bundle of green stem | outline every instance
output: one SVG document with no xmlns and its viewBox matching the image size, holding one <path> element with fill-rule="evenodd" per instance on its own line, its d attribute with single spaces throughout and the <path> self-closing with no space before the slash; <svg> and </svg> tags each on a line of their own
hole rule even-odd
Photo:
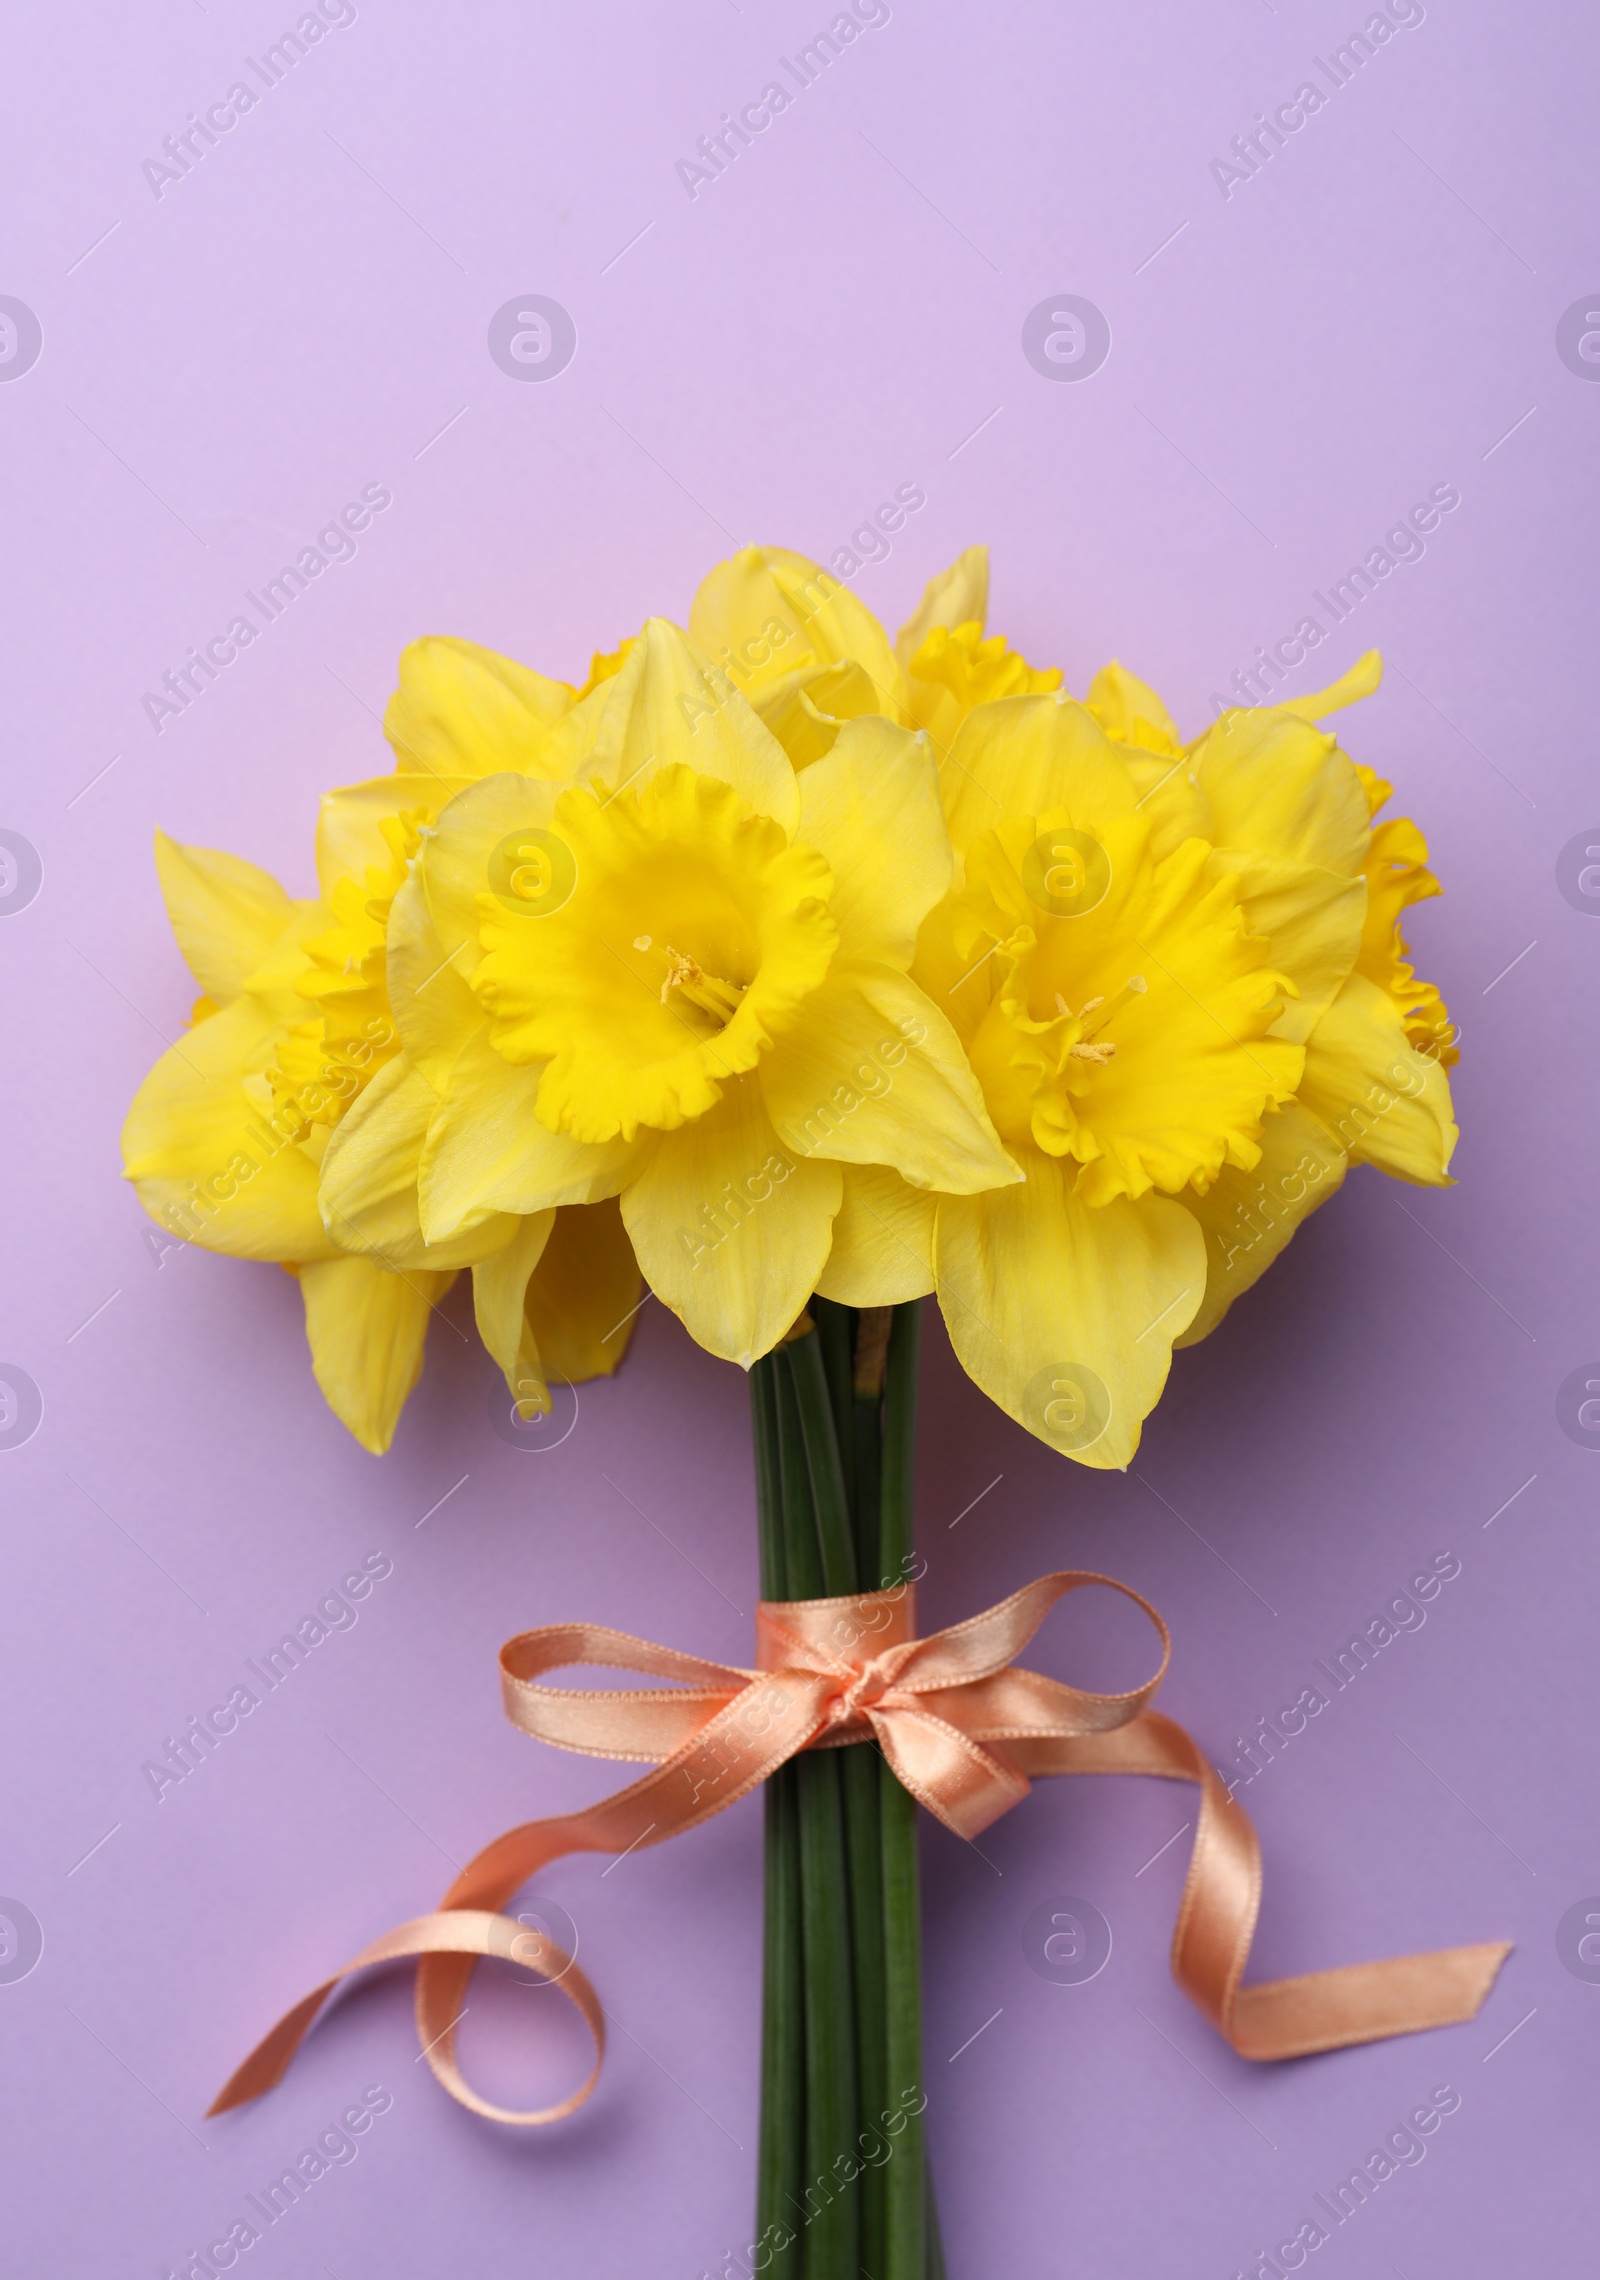
<svg viewBox="0 0 1600 2280">
<path fill-rule="evenodd" d="M 767 1782 L 763 2050 L 757 2223 L 775 2280 L 944 2280 L 925 2154 L 916 1806 L 871 1742 L 801 1754 Z M 751 1378 L 764 1599 L 796 1601 L 892 1588 L 912 1576 L 912 1497 L 919 1305 L 860 1312 L 813 1300 L 810 1325 L 753 1367 Z"/>
</svg>

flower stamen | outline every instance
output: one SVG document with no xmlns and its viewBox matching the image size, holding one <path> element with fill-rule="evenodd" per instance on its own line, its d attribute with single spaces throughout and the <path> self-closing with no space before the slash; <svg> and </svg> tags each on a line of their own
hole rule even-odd
<svg viewBox="0 0 1600 2280">
<path fill-rule="evenodd" d="M 668 963 L 668 971 L 659 993 L 660 1004 L 667 1005 L 672 991 L 680 990 L 691 1003 L 723 1024 L 732 1019 L 745 993 L 743 987 L 705 973 L 694 956 L 678 952 L 668 943 L 661 946 Z"/>
<path fill-rule="evenodd" d="M 1095 1024 L 1093 1034 L 1102 1031 L 1119 1010 L 1133 998 L 1146 993 L 1149 985 L 1143 976 L 1137 974 L 1130 977 L 1122 989 L 1108 1000 L 1098 997 L 1088 1000 L 1081 1011 L 1080 1018 L 1085 1020 L 1091 1012 L 1103 1007 Z"/>
<path fill-rule="evenodd" d="M 1087 1023 L 1089 1016 L 1103 1007 L 1099 1018 L 1083 1037 L 1066 1048 L 1066 1057 L 1075 1058 L 1095 1066 L 1103 1066 L 1115 1057 L 1118 1047 L 1114 1040 L 1096 1041 L 1098 1034 L 1129 999 L 1145 993 L 1149 985 L 1143 976 L 1135 975 L 1129 978 L 1123 989 L 1108 1001 L 1100 994 L 1087 999 L 1076 1018 L 1081 1023 Z M 1074 1018 L 1063 993 L 1056 991 L 1055 1004 L 1060 1016 L 1065 1019 Z"/>
</svg>

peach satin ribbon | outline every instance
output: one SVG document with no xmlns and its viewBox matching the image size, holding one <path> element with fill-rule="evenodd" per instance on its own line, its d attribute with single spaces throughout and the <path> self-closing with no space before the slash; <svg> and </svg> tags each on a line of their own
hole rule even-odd
<svg viewBox="0 0 1600 2280">
<path fill-rule="evenodd" d="M 972 1839 L 1029 1792 L 1030 1775 L 1140 1773 L 1198 1784 L 1198 1825 L 1171 1954 L 1176 1980 L 1240 2056 L 1267 2061 L 1470 2020 L 1487 1994 L 1510 1943 L 1491 1943 L 1355 1965 L 1250 1987 L 1240 1986 L 1259 1907 L 1262 1867 L 1253 1827 L 1183 1728 L 1147 1708 L 1166 1670 L 1171 1641 L 1157 1611 L 1128 1587 L 1089 1572 L 1048 1574 L 984 1613 L 923 1640 L 915 1636 L 911 1586 L 852 1597 L 758 1605 L 756 1671 L 720 1665 L 593 1624 L 548 1625 L 509 1640 L 500 1654 L 506 1713 L 521 1730 L 567 1751 L 653 1764 L 655 1771 L 583 1811 L 527 1823 L 502 1835 L 463 1869 L 435 1913 L 405 1923 L 371 1944 L 288 2013 L 240 2066 L 209 2110 L 215 2114 L 254 2098 L 279 2080 L 325 1999 L 349 1972 L 416 1956 L 418 2029 L 432 2071 L 460 2103 L 489 2119 L 530 2126 L 569 2116 L 594 2090 L 604 2049 L 604 2012 L 587 1978 L 553 1941 L 500 1913 L 515 1892 L 552 1860 L 581 1850 L 618 1854 L 666 1841 L 735 1803 L 801 1750 L 876 1740 L 900 1782 L 956 1834 Z M 560 1987 L 587 2022 L 597 2055 L 587 2080 L 557 2105 L 513 2112 L 480 2098 L 460 2074 L 453 2035 L 472 1970 L 484 1955 L 524 1964 Z M 1063 1595 L 1092 1583 L 1120 1591 L 1147 1612 L 1164 1642 L 1160 1669 L 1143 1685 L 1119 1696 L 1089 1693 L 1016 1666 L 1016 1658 Z M 586 1663 L 673 1681 L 666 1691 L 580 1691 L 538 1684 L 544 1674 Z"/>
</svg>

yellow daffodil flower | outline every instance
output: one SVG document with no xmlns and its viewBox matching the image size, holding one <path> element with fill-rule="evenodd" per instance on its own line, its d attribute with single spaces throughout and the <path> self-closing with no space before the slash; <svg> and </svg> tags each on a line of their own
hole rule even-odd
<svg viewBox="0 0 1600 2280">
<path fill-rule="evenodd" d="M 961 881 L 922 929 L 913 975 L 953 1017 L 1024 1185 L 956 1199 L 916 1190 L 887 1168 L 850 1168 L 821 1292 L 853 1304 L 888 1303 L 937 1287 L 954 1345 L 971 1374 L 1038 1436 L 1095 1466 L 1125 1465 L 1165 1379 L 1171 1346 L 1204 1336 L 1357 1161 L 1424 1183 L 1443 1181 L 1455 1135 L 1446 1076 L 1454 1037 L 1439 993 L 1414 977 L 1398 927 L 1402 909 L 1438 889 L 1414 824 L 1371 822 L 1391 788 L 1355 766 L 1315 721 L 1377 687 L 1375 655 L 1319 697 L 1228 715 L 1186 747 L 1157 694 L 1115 663 L 1097 676 L 1082 707 L 985 629 L 984 550 L 973 549 L 931 586 L 894 645 L 852 593 L 802 558 L 749 548 L 707 578 L 690 624 L 726 661 L 801 770 L 864 708 L 863 679 L 887 715 L 923 725 L 934 739 Z"/>
<path fill-rule="evenodd" d="M 1414 826 L 1374 833 L 1370 813 L 1388 787 L 1367 782 L 1313 719 L 1376 684 L 1376 660 L 1365 660 L 1345 682 L 1303 705 L 1229 714 L 1185 749 L 1153 694 L 1115 667 L 1096 679 L 1086 709 L 1063 704 L 1054 741 L 1043 728 L 1050 699 L 1025 698 L 974 710 L 955 739 L 946 798 L 968 885 L 925 929 L 915 971 L 936 998 L 941 973 L 999 1129 L 1028 1174 L 1027 1196 L 940 1200 L 919 1231 L 903 1197 L 893 1227 L 902 1252 L 924 1248 L 957 1352 L 977 1380 L 1038 1436 L 1093 1465 L 1125 1465 L 1167 1374 L 1167 1349 L 1208 1333 L 1354 1163 L 1368 1162 L 1413 1181 L 1443 1182 L 1455 1134 L 1444 1064 L 1450 1056 L 1448 1021 L 1437 993 L 1414 981 L 1397 925 L 1403 905 L 1435 890 Z M 868 1250 L 847 1201 L 824 1291 L 859 1291 Z"/>
<path fill-rule="evenodd" d="M 1439 891 L 1420 831 L 1406 818 L 1372 824 L 1392 790 L 1314 724 L 1375 691 L 1382 661 L 1371 651 L 1329 689 L 1277 706 L 1229 712 L 1186 748 L 1156 694 L 1116 664 L 1096 676 L 1087 703 L 1117 744 L 1167 842 L 1199 832 L 1238 879 L 1245 916 L 1296 980 L 1298 990 L 1276 1030 L 1305 1043 L 1305 1068 L 1293 1103 L 1261 1128 L 1262 1160 L 1252 1169 L 1226 1168 L 1208 1189 L 1185 1199 L 1207 1229 L 1207 1287 L 1199 1313 L 1176 1342 L 1184 1346 L 1207 1334 L 1280 1252 L 1305 1217 L 1335 1191 L 1349 1165 L 1366 1163 L 1420 1184 L 1444 1184 L 1456 1136 L 1446 1069 L 1456 1061 L 1455 1032 L 1438 990 L 1414 976 L 1399 926 L 1404 908 Z"/>
<path fill-rule="evenodd" d="M 367 1218 L 358 1254 L 318 1206 L 320 1164 L 334 1131 L 372 1083 L 389 1090 L 404 1072 L 386 984 L 386 919 L 423 834 L 446 800 L 482 774 L 480 754 L 514 751 L 525 763 L 581 694 L 465 643 L 424 641 L 407 653 L 387 722 L 400 772 L 327 795 L 316 840 L 321 896 L 294 902 L 268 874 L 234 856 L 157 839 L 157 864 L 178 944 L 203 991 L 190 1025 L 141 1086 L 123 1134 L 126 1169 L 153 1219 L 181 1237 L 234 1256 L 278 1261 L 298 1277 L 316 1377 L 332 1407 L 365 1448 L 385 1450 L 421 1366 L 427 1321 L 464 1264 L 474 1267 L 475 1297 L 494 1319 L 496 1353 L 524 1410 L 548 1408 L 547 1373 L 574 1382 L 613 1370 L 625 1349 L 640 1281 L 614 1205 L 544 1216 L 535 1227 L 505 1214 L 447 1245 L 422 1240 L 414 1194 L 389 1196 L 378 1241 Z M 450 691 L 448 733 L 429 709 L 430 695 Z M 507 1345 L 503 1316 L 514 1301 L 521 1327 Z"/>
<path fill-rule="evenodd" d="M 691 638 L 749 700 L 799 769 L 829 750 L 844 720 L 873 713 L 926 730 L 942 767 L 959 724 L 974 705 L 1007 696 L 1053 690 L 1061 681 L 1059 669 L 1035 671 L 999 637 L 983 638 L 988 582 L 987 549 L 973 546 L 929 584 L 917 609 L 893 642 L 848 586 L 804 557 L 784 550 L 751 546 L 714 568 L 699 588 L 688 619 Z"/>
<path fill-rule="evenodd" d="M 572 706 L 519 765 L 465 789 L 442 808 L 389 920 L 389 985 L 404 1053 L 369 1084 L 328 1143 L 322 1173 L 323 1212 L 352 1247 L 383 1240 L 390 1198 L 416 1196 L 421 1234 L 433 1247 L 463 1243 L 505 1214 L 531 1226 L 558 1207 L 615 1197 L 647 1281 L 708 1349 L 747 1365 L 780 1338 L 806 1304 L 828 1254 L 845 1164 L 893 1165 L 912 1187 L 966 1194 L 1015 1179 L 948 1018 L 908 976 L 918 927 L 951 885 L 952 865 L 928 740 L 882 716 L 834 720 L 830 746 L 799 774 L 750 704 L 676 627 L 653 619 L 612 672 Z M 458 687 L 418 662 L 412 714 L 430 719 L 436 759 L 477 735 L 476 718 L 457 721 Z M 490 1298 L 478 1310 L 486 1341 L 505 1351 L 515 1316 Z"/>
</svg>

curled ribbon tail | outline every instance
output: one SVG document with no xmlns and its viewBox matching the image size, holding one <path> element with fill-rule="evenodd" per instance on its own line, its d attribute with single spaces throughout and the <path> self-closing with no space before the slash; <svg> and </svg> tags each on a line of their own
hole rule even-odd
<svg viewBox="0 0 1600 2280">
<path fill-rule="evenodd" d="M 282 2077 L 328 1996 L 350 1974 L 378 1964 L 419 1957 L 419 1982 L 430 1960 L 464 1958 L 463 1984 L 475 1962 L 488 1955 L 540 1970 L 569 1997 L 583 2018 L 595 2045 L 595 2064 L 582 2088 L 555 2106 L 527 2115 L 514 2115 L 481 2101 L 459 2077 L 446 2042 L 443 2064 L 434 2068 L 463 2104 L 491 2119 L 552 2122 L 577 2109 L 598 2081 L 604 2050 L 604 2014 L 587 1979 L 553 1942 L 506 1917 L 478 1909 L 433 1913 L 395 1928 L 371 1944 L 285 2015 L 236 2071 L 207 2111 L 218 2115 L 262 2095 Z"/>
<path fill-rule="evenodd" d="M 1194 1782 L 1200 1790 L 1196 1832 L 1172 1946 L 1172 1974 L 1190 1998 L 1240 2056 L 1259 2061 L 1287 2059 L 1466 2021 L 1477 2015 L 1512 1944 L 1494 1942 L 1345 1966 L 1274 1982 L 1241 1985 L 1259 1912 L 1262 1877 L 1260 1849 L 1252 1823 L 1184 1728 L 1159 1713 L 1148 1711 L 1120 1730 L 1026 1750 L 1022 1759 L 1032 1773 L 1136 1773 Z"/>
</svg>

